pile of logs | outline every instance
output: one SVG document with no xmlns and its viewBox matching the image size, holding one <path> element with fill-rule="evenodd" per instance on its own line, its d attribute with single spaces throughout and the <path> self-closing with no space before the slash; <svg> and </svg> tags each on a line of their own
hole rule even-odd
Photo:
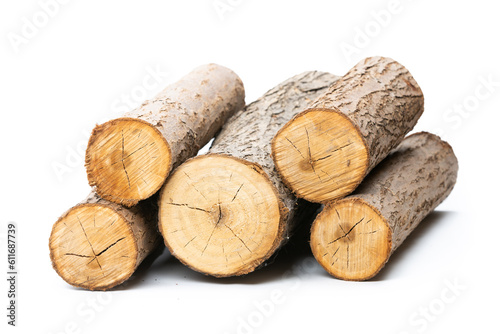
<svg viewBox="0 0 500 334">
<path fill-rule="evenodd" d="M 310 244 L 314 257 L 329 274 L 345 280 L 366 280 L 377 274 L 391 255 L 426 216 L 449 195 L 456 181 L 458 164 L 451 147 L 435 135 L 423 132 L 404 137 L 413 129 L 424 109 L 424 99 L 421 89 L 407 69 L 392 59 L 373 56 L 363 60 L 341 77 L 329 73 L 313 71 L 294 76 L 274 87 L 257 100 L 245 106 L 243 84 L 237 75 L 229 69 L 213 64 L 201 66 L 124 116 L 95 127 L 89 140 L 85 162 L 91 193 L 85 200 L 67 211 L 54 224 L 50 238 L 50 255 L 54 269 L 69 284 L 91 290 L 107 290 L 126 281 L 146 257 L 164 242 L 173 255 L 191 269 L 216 277 L 244 275 L 260 267 L 291 238 L 298 224 L 311 224 Z M 213 143 L 207 154 L 196 156 L 198 150 L 213 138 Z"/>
</svg>

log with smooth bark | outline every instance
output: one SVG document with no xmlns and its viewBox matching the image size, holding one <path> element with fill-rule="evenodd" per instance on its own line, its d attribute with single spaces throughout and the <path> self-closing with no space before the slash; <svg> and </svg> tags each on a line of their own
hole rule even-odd
<svg viewBox="0 0 500 334">
<path fill-rule="evenodd" d="M 148 198 L 160 189 L 171 170 L 192 156 L 211 139 L 229 117 L 244 107 L 244 87 L 239 77 L 229 69 L 215 64 L 209 64 L 197 68 L 177 82 L 167 87 L 152 100 L 144 102 L 141 106 L 119 118 L 95 127 L 89 140 L 85 161 L 89 184 L 96 187 L 97 194 L 104 199 L 127 206 L 135 205 L 139 201 Z"/>
<path fill-rule="evenodd" d="M 455 184 L 458 170 L 458 163 L 451 146 L 435 135 L 423 132 L 409 136 L 383 161 L 370 173 L 353 194 L 343 199 L 328 203 L 316 218 L 312 226 L 310 243 L 314 256 L 327 272 L 336 277 L 346 280 L 366 280 L 376 275 L 386 263 L 391 255 L 426 216 L 438 206 L 450 193 Z"/>
<path fill-rule="evenodd" d="M 406 134 L 413 128 L 423 111 L 424 101 L 422 91 L 407 69 L 392 59 L 380 57 L 372 57 L 360 62 L 313 102 L 307 109 L 296 116 L 281 129 L 273 140 L 272 151 L 275 164 L 285 183 L 297 196 L 313 202 L 324 202 L 342 197 L 351 193 L 367 174 L 375 166 L 394 148 L 401 142 Z"/>
<path fill-rule="evenodd" d="M 93 191 L 84 201 L 70 209 L 60 217 L 53 227 L 49 242 L 50 255 L 54 269 L 66 282 L 74 286 L 92 290 L 107 290 L 122 283 L 128 279 L 144 259 L 156 248 L 161 244 L 161 236 L 157 229 L 157 212 L 156 197 L 143 201 L 131 208 L 127 208 L 100 198 Z"/>
<path fill-rule="evenodd" d="M 298 201 L 282 183 L 275 169 L 270 153 L 270 143 L 279 128 L 322 93 L 338 77 L 331 74 L 319 72 L 306 72 L 291 78 L 272 89 L 230 119 L 216 138 L 208 154 L 191 159 L 176 169 L 169 178 L 160 193 L 160 230 L 171 253 L 192 269 L 212 276 L 221 277 L 241 275 L 251 272 L 259 266 L 287 241 L 296 222 L 300 210 L 316 210 L 312 204 L 300 206 Z"/>
</svg>

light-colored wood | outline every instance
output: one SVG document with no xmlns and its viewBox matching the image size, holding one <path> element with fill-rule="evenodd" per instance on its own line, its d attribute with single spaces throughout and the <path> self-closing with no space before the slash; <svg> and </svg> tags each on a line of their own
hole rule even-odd
<svg viewBox="0 0 500 334">
<path fill-rule="evenodd" d="M 366 172 L 366 163 L 368 159 L 368 153 L 363 140 L 355 127 L 345 116 L 326 110 L 311 110 L 294 119 L 277 137 L 274 142 L 275 147 L 273 152 L 276 162 L 281 166 L 286 184 L 293 190 L 297 191 L 298 196 L 318 202 L 322 202 L 332 197 L 336 198 L 351 192 L 358 185 L 360 176 Z M 282 136 L 285 142 L 280 142 Z"/>
<path fill-rule="evenodd" d="M 148 255 L 160 244 L 161 237 L 157 230 L 157 206 L 150 200 L 144 201 L 132 208 L 127 208 L 100 198 L 93 191 L 86 200 L 70 209 L 54 224 L 49 242 L 50 255 L 54 269 L 66 282 L 74 286 L 92 290 L 107 290 L 122 283 L 129 278 L 144 259 Z"/>
<path fill-rule="evenodd" d="M 376 275 L 386 263 L 391 255 L 426 216 L 440 204 L 451 192 L 456 182 L 458 167 L 458 163 L 451 147 L 437 136 L 424 132 L 409 136 L 383 161 L 370 173 L 353 194 L 343 199 L 326 204 L 321 213 L 316 217 L 311 230 L 311 248 L 315 257 L 325 270 L 335 277 L 347 280 L 366 280 Z"/>
<path fill-rule="evenodd" d="M 246 161 L 230 157 L 206 155 L 199 159 L 190 160 L 176 169 L 169 179 L 161 194 L 160 229 L 171 252 L 189 266 L 201 272 L 217 276 L 229 276 L 234 273 L 243 274 L 254 268 L 270 255 L 279 236 L 283 234 L 283 227 L 280 223 L 280 203 L 274 188 L 260 168 Z"/>
<path fill-rule="evenodd" d="M 171 150 L 163 135 L 151 124 L 140 119 L 124 118 L 113 120 L 96 127 L 93 132 L 87 151 L 88 162 L 86 165 L 90 184 L 96 187 L 97 191 L 109 200 L 128 206 L 136 204 L 139 199 L 147 198 L 157 191 L 168 175 L 172 161 Z"/>
<path fill-rule="evenodd" d="M 352 192 L 366 175 L 373 168 L 395 147 L 414 126 L 422 113 L 424 104 L 423 95 L 418 85 L 406 68 L 389 58 L 373 57 L 361 61 L 344 76 L 333 84 L 304 111 L 298 114 L 279 131 L 272 142 L 272 153 L 277 169 L 286 185 L 298 196 L 309 201 L 322 203 L 343 197 Z"/>
<path fill-rule="evenodd" d="M 272 89 L 230 119 L 216 137 L 208 154 L 191 159 L 176 169 L 168 179 L 160 194 L 159 228 L 171 253 L 192 269 L 217 277 L 223 277 L 247 274 L 261 265 L 280 247 L 285 244 L 303 213 L 317 208 L 313 205 L 297 200 L 283 184 L 277 174 L 271 156 L 270 142 L 278 129 L 323 92 L 339 77 L 327 73 L 315 72 L 306 72 L 291 78 Z"/>
<path fill-rule="evenodd" d="M 127 206 L 135 205 L 139 200 L 146 199 L 159 190 L 172 169 L 197 153 L 215 134 L 229 117 L 244 107 L 244 89 L 240 78 L 231 70 L 215 64 L 210 64 L 199 67 L 177 82 L 169 86 L 153 99 L 145 102 L 139 107 L 121 118 L 115 119 L 95 127 L 89 140 L 86 155 L 86 167 L 89 184 L 96 187 L 97 194 L 107 200 Z"/>
</svg>

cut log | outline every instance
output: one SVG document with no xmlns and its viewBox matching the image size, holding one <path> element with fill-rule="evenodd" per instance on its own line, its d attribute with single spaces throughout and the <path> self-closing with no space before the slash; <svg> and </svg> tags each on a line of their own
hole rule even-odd
<svg viewBox="0 0 500 334">
<path fill-rule="evenodd" d="M 199 67 L 177 82 L 169 86 L 153 99 L 144 103 L 121 118 L 115 119 L 95 127 L 89 140 L 86 155 L 86 167 L 89 184 L 96 187 L 97 194 L 104 199 L 127 206 L 135 205 L 139 201 L 148 198 L 160 189 L 171 170 L 192 156 L 211 139 L 229 117 L 244 107 L 244 89 L 240 78 L 231 70 L 215 64 L 210 64 Z"/>
<path fill-rule="evenodd" d="M 312 225 L 310 243 L 314 256 L 327 272 L 338 278 L 346 280 L 366 280 L 376 275 L 386 263 L 390 256 L 425 217 L 449 195 L 456 182 L 458 167 L 458 163 L 451 147 L 437 136 L 427 133 L 418 133 L 408 137 L 381 163 L 372 171 L 351 196 L 327 204 Z"/>
<path fill-rule="evenodd" d="M 322 203 L 343 197 L 353 191 L 367 174 L 374 167 L 394 148 L 401 142 L 406 134 L 413 128 L 423 111 L 424 101 L 420 88 L 406 68 L 389 58 L 373 57 L 360 62 L 312 103 L 306 110 L 296 116 L 279 131 L 273 140 L 272 147 L 273 158 L 277 168 L 285 183 L 296 195 L 309 201 Z"/>
<path fill-rule="evenodd" d="M 127 208 L 100 198 L 93 192 L 83 202 L 73 207 L 61 216 L 53 227 L 49 242 L 50 255 L 54 269 L 66 282 L 74 286 L 92 290 L 107 290 L 124 282 L 130 277 L 139 265 L 157 246 L 161 245 L 161 236 L 157 229 L 157 213 L 156 196 L 131 208 Z"/>
<path fill-rule="evenodd" d="M 225 277 L 247 274 L 262 264 L 287 240 L 296 222 L 299 210 L 316 210 L 312 205 L 298 205 L 297 200 L 279 179 L 270 154 L 270 143 L 279 128 L 322 93 L 338 77 L 327 73 L 307 72 L 291 78 L 272 89 L 230 119 L 216 138 L 207 155 L 199 156 L 184 163 L 173 172 L 160 192 L 159 228 L 171 253 L 190 268 L 205 274 L 217 277 Z"/>
</svg>

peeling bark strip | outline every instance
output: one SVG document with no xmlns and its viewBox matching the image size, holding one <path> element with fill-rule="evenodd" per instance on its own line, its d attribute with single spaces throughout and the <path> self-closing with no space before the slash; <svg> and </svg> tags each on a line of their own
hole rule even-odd
<svg viewBox="0 0 500 334">
<path fill-rule="evenodd" d="M 394 148 L 401 142 L 406 134 L 412 130 L 423 111 L 424 101 L 423 95 L 418 85 L 406 68 L 389 58 L 373 57 L 361 61 L 344 76 L 333 84 L 304 111 L 296 116 L 281 129 L 273 140 L 272 147 L 273 158 L 277 168 L 285 183 L 297 196 L 313 202 L 324 202 L 342 197 L 351 193 L 367 174 L 375 166 Z"/>
<path fill-rule="evenodd" d="M 317 206 L 307 205 L 301 206 L 293 195 L 283 184 L 277 174 L 270 153 L 270 142 L 280 127 L 327 89 L 338 77 L 331 74 L 318 72 L 306 72 L 291 78 L 272 89 L 259 99 L 240 111 L 227 122 L 215 140 L 208 154 L 191 159 L 176 169 L 169 178 L 160 193 L 159 228 L 171 253 L 190 268 L 208 275 L 223 277 L 247 274 L 263 263 L 282 245 L 287 241 L 293 227 L 297 223 L 299 210 L 315 210 Z"/>
<path fill-rule="evenodd" d="M 135 205 L 139 200 L 146 199 L 159 190 L 172 169 L 197 153 L 215 134 L 229 117 L 244 107 L 244 87 L 239 77 L 229 69 L 215 64 L 210 64 L 199 67 L 177 82 L 167 87 L 152 100 L 144 102 L 141 106 L 119 118 L 95 127 L 89 141 L 85 162 L 89 184 L 96 187 L 97 194 L 107 200 L 127 206 Z"/>
<path fill-rule="evenodd" d="M 310 243 L 314 256 L 327 272 L 336 277 L 346 280 L 366 280 L 376 275 L 386 263 L 391 255 L 426 216 L 438 206 L 450 193 L 455 185 L 458 169 L 458 162 L 449 144 L 432 134 L 422 132 L 407 137 L 393 152 L 372 171 L 356 190 L 354 194 L 341 200 L 328 203 L 317 217 L 312 226 Z"/>
<path fill-rule="evenodd" d="M 127 208 L 100 198 L 93 191 L 83 202 L 70 209 L 54 224 L 49 242 L 50 255 L 54 269 L 66 282 L 74 286 L 92 290 L 107 290 L 122 283 L 129 278 L 143 260 L 160 244 L 160 235 L 157 230 L 157 207 L 153 199 L 143 201 L 131 208 Z"/>
</svg>

